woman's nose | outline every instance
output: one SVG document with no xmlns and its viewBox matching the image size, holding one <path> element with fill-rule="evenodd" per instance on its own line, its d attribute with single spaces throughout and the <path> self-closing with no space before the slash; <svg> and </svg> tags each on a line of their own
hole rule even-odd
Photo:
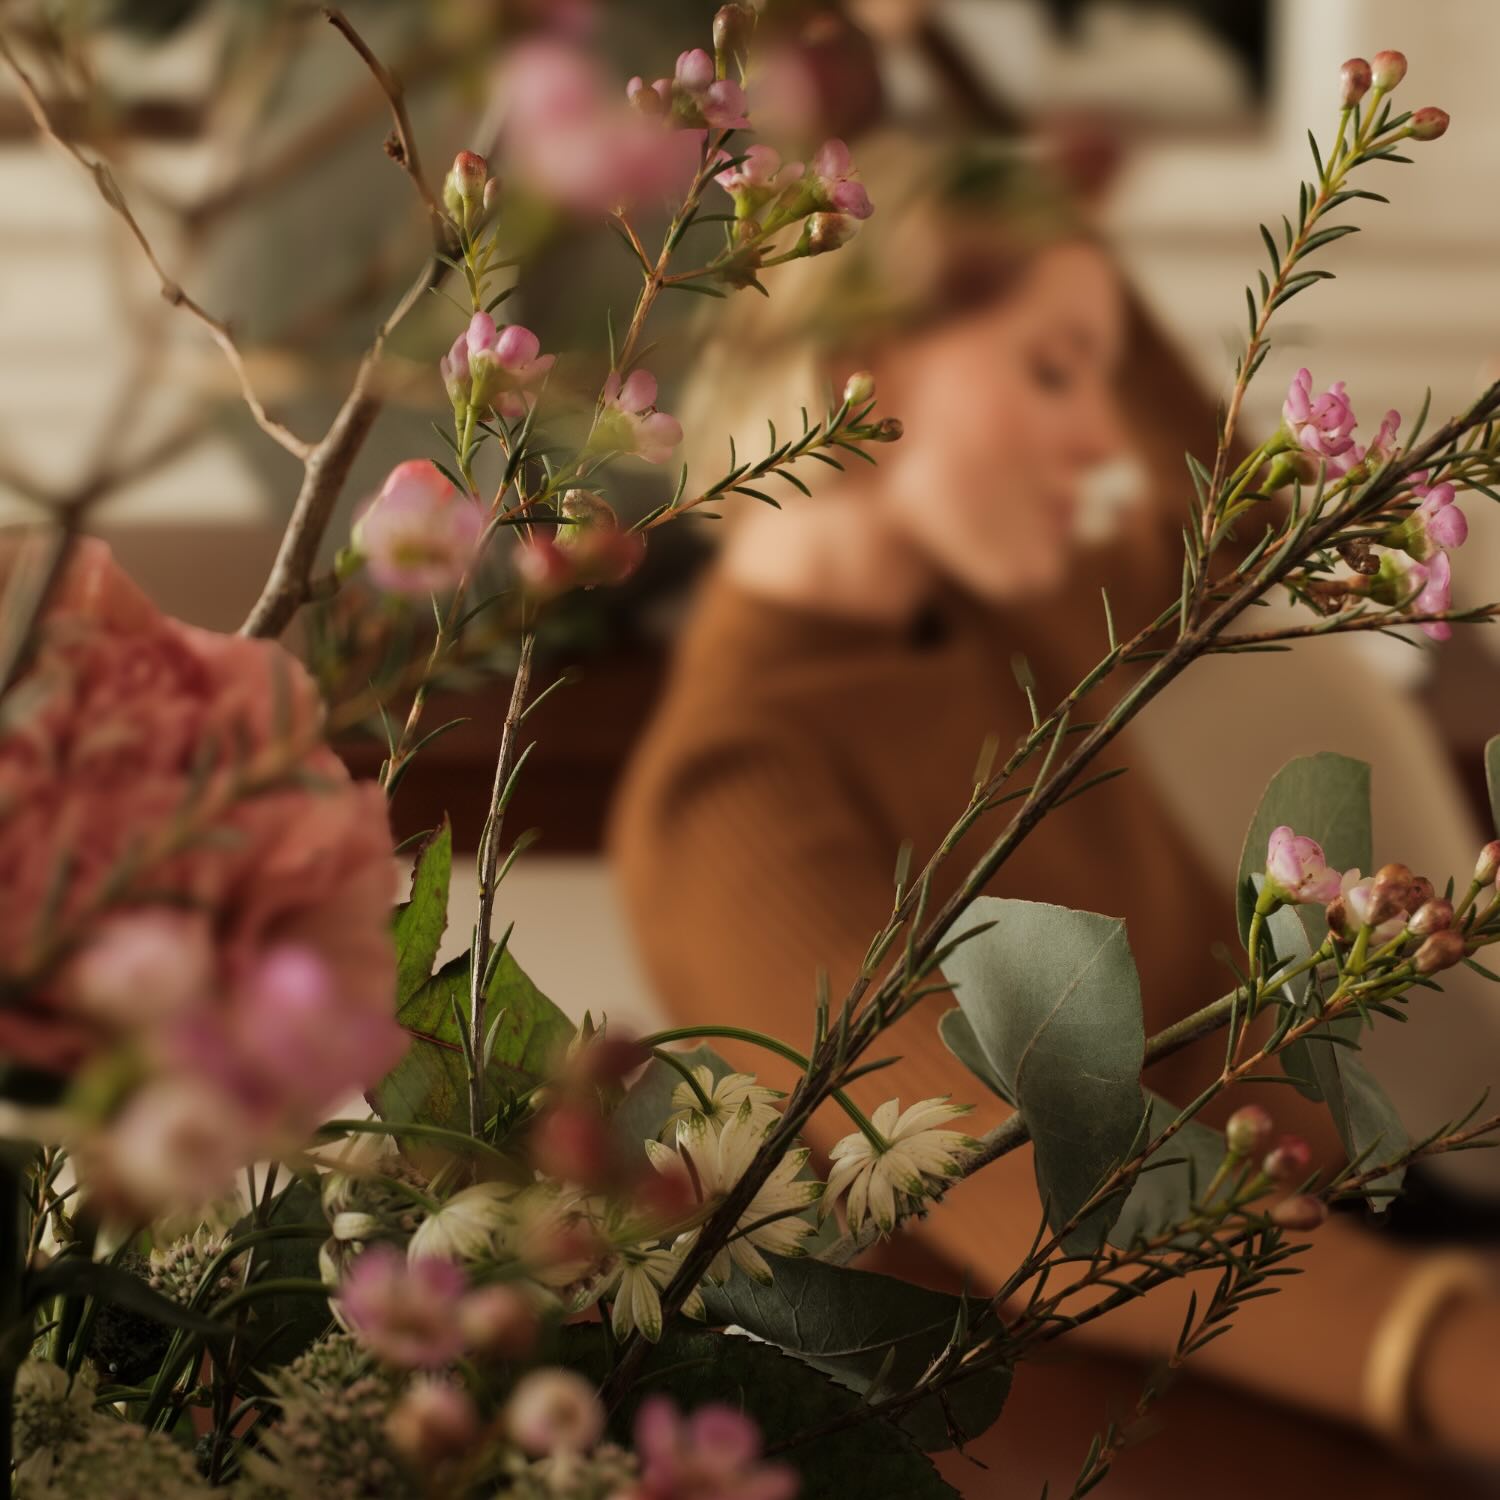
<svg viewBox="0 0 1500 1500">
<path fill-rule="evenodd" d="M 1096 389 L 1087 395 L 1073 428 L 1073 458 L 1079 468 L 1092 468 L 1120 455 L 1128 446 L 1124 421 L 1119 405 L 1112 392 L 1106 389 Z"/>
</svg>

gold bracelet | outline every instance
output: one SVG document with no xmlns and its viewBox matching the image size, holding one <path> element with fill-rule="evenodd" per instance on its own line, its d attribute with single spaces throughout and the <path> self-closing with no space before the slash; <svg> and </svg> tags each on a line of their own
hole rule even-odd
<svg viewBox="0 0 1500 1500">
<path fill-rule="evenodd" d="M 1463 1252 L 1445 1252 L 1425 1256 L 1403 1283 L 1375 1330 L 1366 1357 L 1362 1381 L 1365 1418 L 1372 1429 L 1396 1446 L 1418 1446 L 1423 1435 L 1414 1402 L 1414 1376 L 1423 1347 L 1441 1312 L 1455 1299 L 1490 1293 L 1495 1285 L 1485 1263 L 1479 1257 Z"/>
</svg>

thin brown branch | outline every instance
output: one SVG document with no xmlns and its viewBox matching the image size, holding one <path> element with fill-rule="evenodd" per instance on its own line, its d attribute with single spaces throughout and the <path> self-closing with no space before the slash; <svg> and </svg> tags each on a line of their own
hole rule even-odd
<svg viewBox="0 0 1500 1500">
<path fill-rule="evenodd" d="M 423 172 L 415 136 L 405 101 L 405 90 L 401 79 L 387 68 L 373 52 L 343 12 L 337 6 L 323 6 L 322 12 L 326 20 L 343 35 L 365 64 L 389 103 L 395 127 L 386 144 L 386 152 L 410 177 L 429 215 L 435 247 L 442 250 L 448 242 L 449 232 L 446 215 Z"/>
<path fill-rule="evenodd" d="M 257 395 L 242 356 L 226 324 L 215 317 L 188 294 L 166 270 L 128 204 L 107 163 L 90 157 L 55 127 L 49 109 L 2 34 L 0 52 L 15 77 L 25 105 L 39 132 L 75 160 L 92 178 L 100 195 L 126 226 L 158 280 L 162 297 L 172 306 L 179 307 L 194 317 L 217 343 L 236 376 L 244 400 L 261 429 L 289 453 L 306 460 L 313 446 L 271 417 Z"/>
<path fill-rule="evenodd" d="M 306 454 L 303 482 L 263 591 L 240 628 L 242 636 L 271 637 L 279 635 L 309 596 L 313 570 L 322 539 L 348 474 L 383 402 L 373 389 L 373 377 L 388 336 L 440 275 L 443 267 L 435 260 L 428 261 L 379 330 L 362 360 L 351 389 L 325 436 Z"/>
</svg>

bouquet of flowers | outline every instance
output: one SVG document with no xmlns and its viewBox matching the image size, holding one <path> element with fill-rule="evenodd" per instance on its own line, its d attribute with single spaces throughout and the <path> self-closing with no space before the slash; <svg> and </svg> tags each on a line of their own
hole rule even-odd
<svg viewBox="0 0 1500 1500">
<path fill-rule="evenodd" d="M 432 233 L 432 256 L 374 341 L 325 435 L 305 440 L 269 415 L 229 332 L 164 272 L 108 167 L 57 133 L 47 104 L 8 42 L 0 48 L 40 129 L 76 158 L 135 235 L 169 297 L 220 344 L 262 430 L 303 465 L 303 482 L 270 579 L 239 636 L 214 635 L 163 616 L 80 528 L 77 508 L 6 557 L 8 630 L 0 660 L 0 1045 L 6 1138 L 0 1158 L 0 1487 L 20 1495 L 565 1496 L 599 1500 L 761 1500 L 865 1493 L 951 1495 L 927 1458 L 1002 1421 L 1011 1371 L 1060 1335 L 1193 1272 L 1218 1278 L 1183 1326 L 1174 1368 L 1279 1282 L 1336 1200 L 1389 1201 L 1411 1160 L 1493 1136 L 1500 1118 L 1465 1117 L 1412 1141 L 1357 1053 L 1360 1029 L 1428 999 L 1441 974 L 1500 939 L 1500 841 L 1455 875 L 1373 864 L 1367 767 L 1331 754 L 1294 761 L 1273 777 L 1245 840 L 1237 897 L 1244 956 L 1231 990 L 1157 1036 L 1144 1035 L 1136 971 L 1122 921 L 980 892 L 1061 801 L 1086 791 L 1097 752 L 1196 660 L 1325 634 L 1419 626 L 1433 639 L 1500 610 L 1450 608 L 1450 557 L 1466 539 L 1460 493 L 1497 496 L 1499 385 L 1432 432 L 1389 413 L 1363 446 L 1346 389 L 1297 373 L 1279 426 L 1237 460 L 1241 405 L 1280 307 L 1330 274 L 1318 264 L 1366 201 L 1365 169 L 1446 131 L 1441 109 L 1398 110 L 1399 52 L 1344 65 L 1335 128 L 1267 249 L 1215 455 L 1195 458 L 1180 595 L 1125 635 L 1105 602 L 1099 664 L 1009 752 L 955 791 L 954 832 L 921 868 L 898 869 L 892 911 L 847 995 L 822 994 L 802 1038 L 728 1026 L 631 1036 L 588 1014 L 578 1026 L 518 966 L 494 913 L 519 842 L 506 847 L 506 809 L 524 766 L 536 626 L 560 595 L 626 579 L 659 529 L 777 485 L 804 493 L 809 469 L 872 460 L 902 433 L 866 375 L 702 488 L 682 469 L 654 509 L 627 525 L 607 498 L 618 463 L 669 464 L 683 429 L 659 404 L 644 335 L 663 294 L 774 295 L 779 264 L 839 251 L 875 208 L 842 141 L 794 162 L 750 137 L 756 12 L 730 3 L 669 76 L 616 89 L 566 47 L 536 41 L 507 73 L 503 182 L 470 150 L 432 187 L 397 82 L 341 12 L 327 12 L 389 96 L 393 154 L 411 178 Z M 468 952 L 441 964 L 454 843 L 446 822 L 422 838 L 401 894 L 385 805 L 426 743 L 429 685 L 479 641 L 493 648 L 497 602 L 514 652 Z M 537 196 L 610 229 L 639 268 L 640 288 L 599 372 L 567 371 L 503 310 L 514 281 L 507 218 Z M 859 1253 L 1003 1155 L 1030 1146 L 1044 1215 L 1031 1251 L 991 1293 L 945 1296 L 857 1269 Z M 453 411 L 436 453 L 403 461 L 361 510 L 331 577 L 313 571 L 332 506 L 377 412 L 373 376 L 394 326 L 432 290 L 459 304 L 452 345 L 437 371 Z M 966 1133 L 962 1102 L 891 1099 L 867 1116 L 845 1092 L 893 1023 L 939 994 L 943 1041 L 1013 1113 L 986 1135 Z M 432 602 L 434 632 L 335 639 L 339 659 L 387 658 L 363 690 L 339 702 L 274 638 L 304 605 L 364 589 L 398 621 Z M 1241 1107 L 1219 1133 L 1195 1117 L 1229 1085 L 1264 1076 L 1272 1061 L 1332 1111 L 1349 1163 L 1329 1178 L 1261 1106 Z M 1225 1043 L 1221 1075 L 1184 1109 L 1143 1090 L 1142 1067 L 1215 1032 Z M 382 716 L 389 750 L 379 782 L 356 785 L 326 745 L 332 726 Z M 1011 817 L 940 910 L 932 878 L 979 815 L 1009 802 Z M 727 1067 L 708 1044 L 724 1035 L 768 1049 L 802 1071 L 787 1095 Z M 798 1141 L 813 1110 L 831 1101 L 850 1121 L 825 1170 Z M 1077 698 L 1130 662 L 1145 669 L 1096 724 L 1070 723 Z M 1279 588 L 1309 607 L 1305 624 L 1245 634 L 1240 617 Z M 1104 1479 L 1122 1434 L 1109 1427 L 1087 1455 L 1075 1495 Z M 664 236 L 649 246 L 638 225 L 668 198 Z M 592 384 L 572 438 L 565 394 Z"/>
</svg>

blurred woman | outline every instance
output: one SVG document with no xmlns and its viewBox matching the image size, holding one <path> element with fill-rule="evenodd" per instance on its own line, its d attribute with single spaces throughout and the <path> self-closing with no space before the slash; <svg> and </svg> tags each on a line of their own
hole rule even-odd
<svg viewBox="0 0 1500 1500">
<path fill-rule="evenodd" d="M 906 435 L 871 467 L 855 460 L 780 513 L 744 500 L 684 635 L 669 689 L 622 792 L 613 837 L 626 902 L 651 979 L 675 1024 L 738 1022 L 805 1045 L 820 972 L 840 996 L 890 911 L 896 853 L 908 841 L 920 867 L 963 809 L 984 744 L 1013 745 L 1031 726 L 1022 679 L 1045 707 L 1069 690 L 1107 649 L 1099 587 L 1107 583 L 1120 630 L 1133 631 L 1178 590 L 1183 447 L 1212 451 L 1212 418 L 1168 358 L 1143 358 L 1133 311 L 1109 255 L 1042 179 L 1009 159 L 888 139 L 860 152 L 878 212 L 850 248 L 780 275 L 771 300 L 739 298 L 694 384 L 688 432 L 733 433 L 748 455 L 769 418 L 791 431 L 856 369 L 873 373 L 882 413 L 899 415 Z M 1449 1453 L 1499 1460 L 1500 1299 L 1478 1296 L 1467 1260 L 1413 1313 L 1412 1274 L 1429 1274 L 1415 1256 L 1341 1217 L 1317 1233 L 1302 1276 L 1250 1309 L 1191 1362 L 1196 1376 L 1162 1403 L 1169 1435 L 1121 1456 L 1111 1494 L 1215 1495 L 1322 1494 L 1334 1476 L 1375 1496 L 1429 1493 L 1416 1471 L 1395 1463 L 1358 1425 L 1378 1425 L 1387 1439 L 1427 1434 Z M 1144 764 L 1162 758 L 1132 727 L 1100 759 L 1096 770 L 1135 769 L 1059 807 L 998 873 L 990 892 L 1124 916 L 1141 977 L 1148 1036 L 1223 992 L 1232 981 L 1213 948 L 1237 949 L 1231 893 Z M 1185 1296 L 1162 1292 L 1080 1330 L 1070 1358 L 1022 1367 L 1001 1426 L 972 1447 L 990 1473 L 945 1459 L 945 1475 L 972 1495 L 1029 1494 L 1075 1470 L 1094 1430 L 1133 1405 L 1143 1362 L 1165 1356 L 1181 1328 Z M 1027 1251 L 1040 1214 L 1030 1160 L 1019 1151 L 979 1173 L 885 1249 L 885 1266 L 934 1285 L 996 1285 Z M 883 1038 L 878 1052 L 903 1060 L 851 1088 L 862 1107 L 943 1095 L 978 1102 L 976 1132 L 1005 1113 L 942 1047 L 935 1023 L 950 1001 L 936 997 Z M 1150 463 L 1156 503 L 1116 518 L 1110 547 L 1085 549 L 1092 475 L 1133 448 Z M 1147 1084 L 1182 1103 L 1218 1075 L 1219 1039 L 1153 1067 Z M 1306 1136 L 1325 1167 L 1341 1158 L 1326 1111 L 1284 1088 L 1270 1101 L 1280 1128 Z M 934 909 L 1008 815 L 999 809 L 956 850 L 933 888 Z M 790 1073 L 764 1052 L 724 1045 L 734 1064 L 786 1087 Z M 812 1143 L 825 1150 L 848 1124 L 837 1114 L 813 1122 Z M 1375 1391 L 1369 1355 L 1376 1346 L 1401 1389 Z M 698 476 L 727 467 L 727 453 L 691 453 Z M 1229 1094 L 1207 1116 L 1215 1124 L 1246 1099 Z M 1280 763 L 1271 750 L 1248 797 Z"/>
</svg>

